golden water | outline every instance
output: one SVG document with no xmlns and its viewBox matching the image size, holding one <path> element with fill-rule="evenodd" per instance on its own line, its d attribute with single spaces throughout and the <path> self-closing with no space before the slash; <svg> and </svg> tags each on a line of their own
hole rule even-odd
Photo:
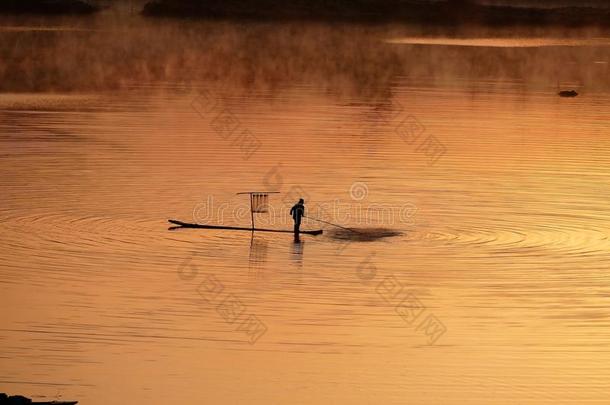
<svg viewBox="0 0 610 405">
<path fill-rule="evenodd" d="M 0 94 L 0 156 L 2 203 L 0 210 L 0 308 L 0 391 L 50 399 L 77 399 L 82 404 L 132 403 L 367 404 L 604 404 L 610 391 L 610 216 L 610 92 L 586 90 L 576 99 L 559 99 L 554 88 L 526 86 L 523 81 L 487 78 L 417 79 L 397 75 L 379 98 L 356 92 L 337 92 L 312 80 L 269 88 L 243 88 L 238 84 L 198 83 L 192 86 L 168 83 L 92 92 Z M 402 232 L 399 236 L 364 242 L 335 237 L 331 228 L 306 219 L 304 229 L 325 228 L 325 234 L 294 244 L 290 234 L 189 230 L 168 231 L 167 219 L 248 226 L 250 221 L 245 198 L 234 193 L 253 190 L 281 192 L 270 197 L 274 213 L 256 215 L 257 224 L 281 229 L 292 226 L 285 210 L 303 195 L 310 215 L 358 228 L 386 228 Z M 254 151 L 241 141 L 226 135 L 215 119 L 224 113 L 261 145 Z M 238 321 L 226 320 L 216 307 L 225 298 L 239 300 Z M 242 329 L 252 314 L 267 330 L 256 338 Z M 434 163 L 424 141 L 433 139 L 445 151 Z M 426 320 L 438 319 L 442 333 L 426 334 Z M 404 289 L 394 298 L 386 290 L 399 281 Z"/>
</svg>

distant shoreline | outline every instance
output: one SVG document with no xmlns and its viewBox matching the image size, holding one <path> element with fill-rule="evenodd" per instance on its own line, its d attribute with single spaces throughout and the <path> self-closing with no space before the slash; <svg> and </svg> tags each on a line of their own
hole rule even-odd
<svg viewBox="0 0 610 405">
<path fill-rule="evenodd" d="M 529 26 L 563 26 L 572 27 L 593 26 L 610 27 L 610 10 L 587 7 L 572 7 L 548 9 L 481 5 L 466 0 L 444 1 L 433 3 L 408 2 L 397 0 L 362 1 L 356 2 L 345 0 L 293 0 L 289 2 L 278 0 L 152 0 L 145 4 L 142 14 L 151 17 L 161 17 L 211 19 L 272 20 L 288 20 L 386 23 L 384 22 L 399 22 L 444 26 L 456 26 L 464 24 L 473 24 L 498 27 L 518 25 Z"/>
<path fill-rule="evenodd" d="M 40 15 L 86 15 L 96 13 L 102 9 L 97 6 L 81 0 L 55 0 L 51 1 L 39 0 L 0 0 L 0 15 L 21 15 L 25 14 Z"/>
</svg>

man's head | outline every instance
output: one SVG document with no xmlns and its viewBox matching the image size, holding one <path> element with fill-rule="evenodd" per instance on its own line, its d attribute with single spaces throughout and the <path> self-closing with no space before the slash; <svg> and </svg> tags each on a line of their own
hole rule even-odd
<svg viewBox="0 0 610 405">
<path fill-rule="evenodd" d="M 304 204 L 304 199 L 301 198 L 301 200 L 300 198 L 298 203 L 300 204 Z"/>
</svg>

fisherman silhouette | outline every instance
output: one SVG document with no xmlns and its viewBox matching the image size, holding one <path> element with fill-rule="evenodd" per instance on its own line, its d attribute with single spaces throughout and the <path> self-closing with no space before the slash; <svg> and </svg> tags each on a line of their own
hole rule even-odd
<svg viewBox="0 0 610 405">
<path fill-rule="evenodd" d="M 298 203 L 291 208 L 290 213 L 294 221 L 294 236 L 295 242 L 299 242 L 299 234 L 300 230 L 301 220 L 305 215 L 304 199 L 300 198 Z"/>
</svg>

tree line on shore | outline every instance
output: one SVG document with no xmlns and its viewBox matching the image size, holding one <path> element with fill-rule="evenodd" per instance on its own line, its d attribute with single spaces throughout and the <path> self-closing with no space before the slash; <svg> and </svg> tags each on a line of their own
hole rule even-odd
<svg viewBox="0 0 610 405">
<path fill-rule="evenodd" d="M 610 26 L 610 9 L 601 9 L 582 6 L 554 8 L 536 8 L 514 7 L 502 5 L 483 5 L 470 0 L 448 0 L 433 2 L 394 0 L 292 0 L 288 2 L 281 0 L 152 0 L 140 2 L 142 15 L 153 17 L 175 17 L 218 19 L 289 20 L 301 20 L 361 22 L 397 22 L 445 25 L 477 24 L 492 26 L 521 25 Z M 66 14 L 94 14 L 110 6 L 111 0 L 3 0 L 0 4 L 0 14 L 45 14 L 49 15 Z"/>
</svg>

